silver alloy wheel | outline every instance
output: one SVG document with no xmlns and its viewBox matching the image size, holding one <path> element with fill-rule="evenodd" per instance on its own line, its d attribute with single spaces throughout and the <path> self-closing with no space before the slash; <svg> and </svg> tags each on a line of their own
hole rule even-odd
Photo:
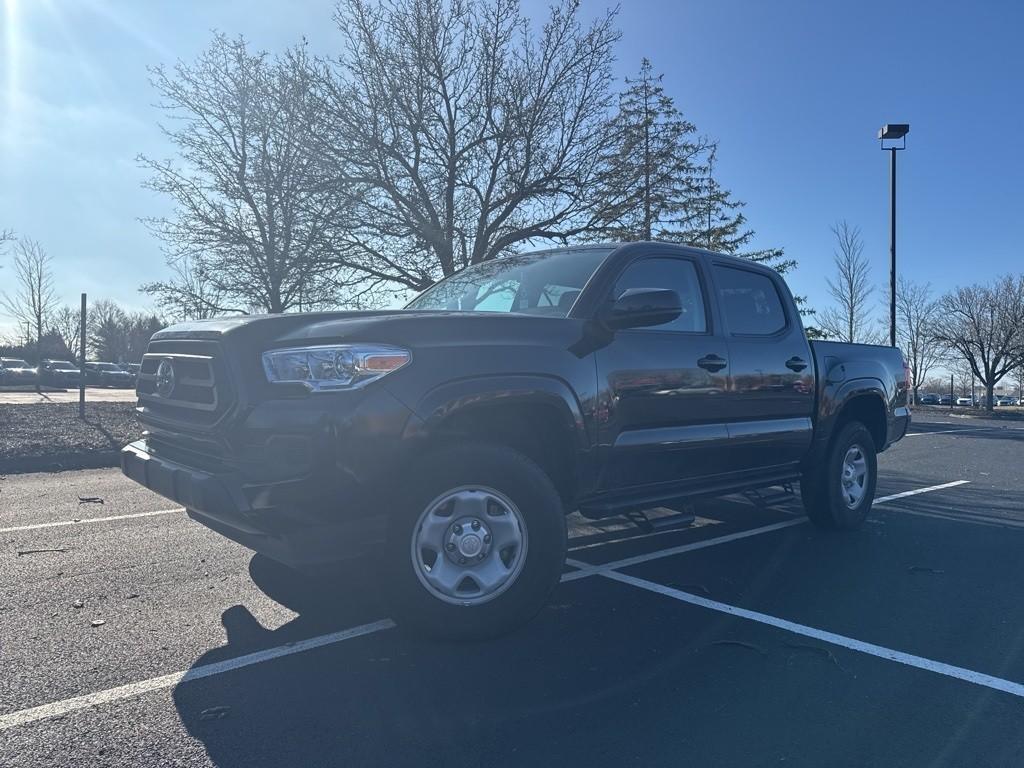
<svg viewBox="0 0 1024 768">
<path fill-rule="evenodd" d="M 497 490 L 481 486 L 464 486 L 447 491 L 427 505 L 417 521 L 411 541 L 411 555 L 415 572 L 423 586 L 435 597 L 449 603 L 468 606 L 481 604 L 493 599 L 510 587 L 521 573 L 526 557 L 528 541 L 526 525 L 521 513 L 513 502 Z"/>
<path fill-rule="evenodd" d="M 848 509 L 856 509 L 860 504 L 865 494 L 869 479 L 868 475 L 869 469 L 864 451 L 859 444 L 853 444 L 848 448 L 842 464 L 841 485 L 844 502 Z"/>
</svg>

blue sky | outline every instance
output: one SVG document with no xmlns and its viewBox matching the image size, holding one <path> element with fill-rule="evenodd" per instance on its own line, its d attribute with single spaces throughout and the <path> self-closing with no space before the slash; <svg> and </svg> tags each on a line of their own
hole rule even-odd
<svg viewBox="0 0 1024 768">
<path fill-rule="evenodd" d="M 646 55 L 665 76 L 665 88 L 702 132 L 720 141 L 719 171 L 722 182 L 744 201 L 759 246 L 782 246 L 800 265 L 789 278 L 793 289 L 821 308 L 827 302 L 824 279 L 831 271 L 831 224 L 843 218 L 861 227 L 881 300 L 888 278 L 888 154 L 880 152 L 874 135 L 883 122 L 911 122 L 908 150 L 900 154 L 900 271 L 939 290 L 1020 270 L 1023 256 L 1016 226 L 1024 207 L 1020 181 L 1024 173 L 1024 106 L 1019 32 L 1024 24 L 1024 4 L 1009 1 L 980 3 L 717 0 L 687 1 L 624 0 L 619 18 L 618 75 L 632 74 Z M 145 66 L 193 57 L 209 42 L 211 29 L 244 34 L 257 47 L 278 51 L 305 36 L 315 51 L 329 53 L 339 44 L 331 24 L 332 0 L 261 2 L 257 0 L 0 0 L 0 225 L 40 240 L 54 258 L 61 295 L 71 303 L 82 290 L 139 308 L 148 306 L 137 285 L 165 274 L 159 245 L 136 219 L 168 210 L 168 202 L 141 188 L 136 154 L 167 157 L 172 153 L 159 132 Z M 600 13 L 609 3 L 582 0 L 584 14 Z M 547 2 L 523 0 L 529 13 L 542 14 Z"/>
</svg>

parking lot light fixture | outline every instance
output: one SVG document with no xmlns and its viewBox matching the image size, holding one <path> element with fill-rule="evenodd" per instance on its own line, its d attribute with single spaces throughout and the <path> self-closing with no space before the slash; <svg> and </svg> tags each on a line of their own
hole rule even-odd
<svg viewBox="0 0 1024 768">
<path fill-rule="evenodd" d="M 890 151 L 890 345 L 896 347 L 896 191 L 896 152 L 906 148 L 906 135 L 910 129 L 909 124 L 905 123 L 884 124 L 878 133 L 881 149 Z M 901 141 L 899 145 L 891 143 L 887 145 L 887 142 Z"/>
<path fill-rule="evenodd" d="M 879 140 L 895 140 L 904 139 L 910 128 L 909 124 L 885 124 L 879 131 L 878 136 Z"/>
</svg>

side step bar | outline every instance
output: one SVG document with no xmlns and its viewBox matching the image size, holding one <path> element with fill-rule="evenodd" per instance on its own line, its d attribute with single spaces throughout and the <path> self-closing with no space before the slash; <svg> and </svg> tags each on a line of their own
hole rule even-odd
<svg viewBox="0 0 1024 768">
<path fill-rule="evenodd" d="M 759 508 L 763 509 L 767 508 L 790 501 L 794 498 L 795 492 L 792 483 L 781 483 L 781 490 L 772 490 L 768 488 L 754 488 L 743 492 L 743 494 L 751 503 Z"/>
<path fill-rule="evenodd" d="M 653 517 L 649 516 L 645 510 L 635 509 L 626 512 L 621 515 L 644 533 L 653 533 L 668 530 L 685 528 L 691 526 L 694 522 L 696 517 L 692 510 L 694 505 L 688 503 L 678 505 L 681 509 L 675 509 L 676 514 Z"/>
</svg>

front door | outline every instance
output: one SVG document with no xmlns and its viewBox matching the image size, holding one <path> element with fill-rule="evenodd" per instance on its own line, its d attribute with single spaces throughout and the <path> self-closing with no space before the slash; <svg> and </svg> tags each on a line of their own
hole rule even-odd
<svg viewBox="0 0 1024 768">
<path fill-rule="evenodd" d="M 684 310 L 676 320 L 660 326 L 617 331 L 611 341 L 596 352 L 599 382 L 608 412 L 601 426 L 600 440 L 607 457 L 600 485 L 607 491 L 662 484 L 669 485 L 728 472 L 726 411 L 729 364 L 726 340 L 716 332 L 708 305 L 705 277 L 698 259 L 654 253 L 637 258 L 623 268 L 606 300 L 612 301 L 628 289 L 672 289 L 678 293 Z"/>
</svg>

